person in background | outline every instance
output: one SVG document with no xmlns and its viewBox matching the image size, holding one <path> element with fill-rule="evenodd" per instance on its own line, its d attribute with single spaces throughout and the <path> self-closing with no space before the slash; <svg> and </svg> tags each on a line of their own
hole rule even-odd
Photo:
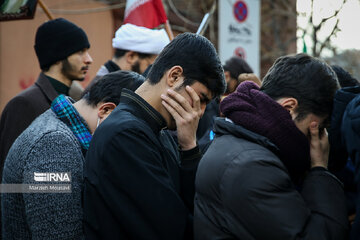
<svg viewBox="0 0 360 240">
<path fill-rule="evenodd" d="M 214 129 L 216 136 L 209 148 L 199 163 L 195 185 L 196 189 L 194 217 L 194 225 L 195 239 L 318 239 L 335 240 L 346 239 L 349 230 L 344 192 L 341 182 L 327 170 L 329 147 L 325 125 L 332 109 L 334 95 L 339 86 L 336 74 L 325 62 L 304 54 L 298 54 L 281 57 L 277 59 L 264 78 L 261 87 L 252 82 L 244 82 L 231 94 L 221 102 L 220 109 L 225 118 L 216 120 Z M 296 186 L 301 186 L 301 192 L 297 190 Z M 304 182 L 300 181 L 307 172 Z"/>
<path fill-rule="evenodd" d="M 152 64 L 157 56 L 161 51 L 170 41 L 164 29 L 159 30 L 142 27 L 131 24 L 122 25 L 116 32 L 112 41 L 112 45 L 115 51 L 113 57 L 103 65 L 100 68 L 95 77 L 90 84 L 92 84 L 98 80 L 102 76 L 110 72 L 121 70 L 133 71 L 138 73 L 143 74 L 148 67 Z"/>
<path fill-rule="evenodd" d="M 346 108 L 349 102 L 354 98 L 360 93 L 360 85 L 358 81 L 349 74 L 346 70 L 341 67 L 337 65 L 331 65 L 332 68 L 336 74 L 338 78 L 340 85 L 341 89 L 336 92 L 334 99 L 334 105 L 331 117 L 331 124 L 328 130 L 329 132 L 329 142 L 331 146 L 330 152 L 329 165 L 329 170 L 334 173 L 338 173 L 343 170 L 346 165 L 346 171 L 352 169 L 352 162 L 348 160 L 348 154 L 346 150 L 346 146 L 344 144 L 344 140 L 342 139 L 341 126 Z M 340 179 L 349 183 L 349 177 L 354 174 L 347 172 L 343 175 L 347 179 Z"/>
<path fill-rule="evenodd" d="M 69 173 L 70 182 L 61 182 L 71 184 L 71 193 L 2 193 L 2 233 L 3 239 L 84 239 L 83 226 L 82 228 L 83 214 L 81 196 L 83 185 L 83 169 L 85 162 L 85 156 L 94 132 L 99 125 L 106 119 L 120 101 L 122 87 L 134 91 L 144 82 L 144 77 L 134 72 L 118 71 L 103 76 L 102 80 L 93 85 L 83 96 L 81 100 L 75 103 L 69 98 L 64 95 L 60 95 L 51 103 L 51 108 L 37 118 L 17 139 L 11 148 L 5 162 L 2 183 L 7 184 L 36 184 L 36 173 Z M 39 183 L 50 183 L 45 181 Z"/>
<path fill-rule="evenodd" d="M 17 137 L 30 125 L 33 120 L 48 109 L 52 101 L 60 94 L 68 95 L 70 87 L 74 80 L 83 80 L 93 60 L 89 53 L 90 44 L 86 34 L 82 29 L 73 23 L 63 18 L 58 18 L 44 23 L 37 29 L 34 46 L 41 70 L 41 72 L 35 84 L 22 92 L 9 101 L 2 112 L 0 122 L 0 177 L 1 177 L 4 161 L 11 146 Z"/>
<path fill-rule="evenodd" d="M 215 118 L 220 116 L 219 104 L 221 100 L 229 94 L 235 91 L 235 90 L 240 83 L 247 80 L 252 81 L 261 86 L 261 81 L 253 74 L 253 70 L 251 68 L 243 58 L 237 56 L 233 56 L 225 62 L 224 69 L 225 79 L 227 84 L 226 93 L 219 98 L 213 99 L 207 106 L 205 112 L 199 122 L 199 126 L 197 132 L 197 137 L 200 148 L 203 153 L 204 153 L 210 144 L 214 137 L 213 127 Z"/>
<path fill-rule="evenodd" d="M 261 86 L 261 80 L 253 73 L 243 73 L 239 75 L 238 78 L 239 86 L 242 82 L 247 81 L 251 81 L 258 85 L 260 88 Z"/>
<path fill-rule="evenodd" d="M 335 173 L 343 181 L 347 200 L 347 206 L 349 219 L 351 223 L 350 240 L 360 239 L 360 182 L 359 184 L 360 149 L 359 144 L 360 140 L 359 121 L 358 121 L 360 114 L 359 108 L 360 98 L 360 87 L 359 82 L 340 66 L 332 66 L 338 77 L 342 88 L 337 91 L 334 100 L 334 109 L 332 114 L 331 125 L 329 132 L 329 139 L 331 146 L 329 165 L 329 169 Z"/>
<path fill-rule="evenodd" d="M 224 67 L 223 65 L 225 77 L 227 85 L 227 90 L 226 88 L 225 96 L 235 91 L 237 87 L 240 83 L 240 80 L 237 78 L 242 74 L 248 74 L 253 73 L 252 69 L 244 59 L 238 56 L 232 56 L 231 58 L 226 61 Z"/>
</svg>

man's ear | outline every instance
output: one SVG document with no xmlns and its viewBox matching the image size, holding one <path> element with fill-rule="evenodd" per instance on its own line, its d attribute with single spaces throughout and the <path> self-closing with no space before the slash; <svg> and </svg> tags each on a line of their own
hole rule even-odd
<svg viewBox="0 0 360 240">
<path fill-rule="evenodd" d="M 113 103 L 111 102 L 108 102 L 104 103 L 99 103 L 101 104 L 99 108 L 98 109 L 98 116 L 100 119 L 104 119 L 103 118 L 108 116 L 116 107 L 117 106 Z"/>
<path fill-rule="evenodd" d="M 132 65 L 136 62 L 139 57 L 138 53 L 133 51 L 129 51 L 125 53 L 126 61 L 128 64 Z"/>
<path fill-rule="evenodd" d="M 277 102 L 281 105 L 287 110 L 289 111 L 292 116 L 294 115 L 296 110 L 298 106 L 298 102 L 297 99 L 290 97 L 288 98 L 283 98 L 278 100 Z"/>
<path fill-rule="evenodd" d="M 230 81 L 231 77 L 230 72 L 228 71 L 224 71 L 225 78 L 227 82 Z"/>
<path fill-rule="evenodd" d="M 169 71 L 168 69 L 167 76 L 167 84 L 169 87 L 173 87 L 179 80 L 183 78 L 183 68 L 181 66 L 177 65 L 175 66 L 173 66 Z"/>
</svg>

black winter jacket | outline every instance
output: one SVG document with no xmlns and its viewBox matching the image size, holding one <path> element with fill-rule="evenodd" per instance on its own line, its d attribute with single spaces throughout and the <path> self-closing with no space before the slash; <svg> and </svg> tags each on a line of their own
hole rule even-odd
<svg viewBox="0 0 360 240">
<path fill-rule="evenodd" d="M 349 155 L 355 166 L 355 181 L 357 190 L 356 205 L 356 217 L 351 230 L 350 239 L 360 239 L 360 94 L 356 94 L 358 95 L 351 100 L 346 107 L 342 120 L 341 125 L 341 138 L 342 142 L 346 147 L 347 152 Z"/>
<path fill-rule="evenodd" d="M 359 85 L 354 87 L 346 87 L 338 90 L 335 95 L 334 100 L 334 105 L 331 117 L 331 125 L 328 130 L 329 134 L 330 151 L 329 168 L 330 171 L 338 171 L 343 169 L 346 164 L 348 158 L 347 147 L 346 145 L 354 146 L 356 147 L 359 145 L 356 145 L 357 140 L 351 127 L 349 124 L 349 119 L 344 119 L 344 114 L 347 115 L 354 110 L 350 110 L 348 106 L 353 99 L 360 94 L 360 89 Z M 346 133 L 350 129 L 350 134 Z M 353 139 L 345 139 L 351 137 Z"/>
<path fill-rule="evenodd" d="M 195 174 L 201 155 L 198 147 L 185 151 L 179 151 L 171 136 L 164 129 L 166 123 L 162 116 L 143 99 L 128 89 L 123 89 L 119 105 L 103 123 L 99 126 L 94 135 L 87 153 L 84 174 L 84 230 L 86 239 L 149 239 L 160 240 L 192 239 L 194 186 Z"/>
<path fill-rule="evenodd" d="M 297 239 L 336 240 L 345 239 L 348 231 L 348 225 L 344 195 L 342 185 L 337 178 L 322 168 L 315 168 L 311 170 L 305 179 L 301 193 L 296 190 L 286 168 L 277 155 L 277 147 L 266 138 L 224 119 L 216 119 L 215 128 L 216 137 L 199 164 L 196 180 L 196 188 L 194 226 L 195 239 L 243 239 L 247 240 L 256 239 L 276 240 Z"/>
</svg>

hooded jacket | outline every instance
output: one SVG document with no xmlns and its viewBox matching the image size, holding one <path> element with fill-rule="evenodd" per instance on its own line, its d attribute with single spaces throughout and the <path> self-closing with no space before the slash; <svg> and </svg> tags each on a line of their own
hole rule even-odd
<svg viewBox="0 0 360 240">
<path fill-rule="evenodd" d="M 357 190 L 356 207 L 356 217 L 354 222 L 352 225 L 351 234 L 350 232 L 351 239 L 359 239 L 360 233 L 360 174 L 359 170 L 360 164 L 360 95 L 357 94 L 347 105 L 344 112 L 341 123 L 341 137 L 340 135 L 341 142 L 345 147 L 348 154 L 355 166 L 355 182 Z"/>
<path fill-rule="evenodd" d="M 195 239 L 328 239 L 346 239 L 348 228 L 345 201 L 342 185 L 337 178 L 323 168 L 313 168 L 307 175 L 302 186 L 301 193 L 296 190 L 293 180 L 304 173 L 309 168 L 308 163 L 309 147 L 305 145 L 306 138 L 296 127 L 289 113 L 278 104 L 265 94 L 259 91 L 258 87 L 251 83 L 243 83 L 238 88 L 235 94 L 230 96 L 221 103 L 221 110 L 229 119 L 216 119 L 214 129 L 216 136 L 213 142 L 199 164 L 196 179 L 196 188 L 194 225 Z"/>
<path fill-rule="evenodd" d="M 350 147 L 350 151 L 358 146 L 356 143 L 357 140 L 354 133 L 351 128 L 350 124 L 349 124 L 352 120 L 348 118 L 349 114 L 353 116 L 355 115 L 354 108 L 354 103 L 350 104 L 349 103 L 360 94 L 360 89 L 359 85 L 354 87 L 347 87 L 339 89 L 336 93 L 334 99 L 334 105 L 331 117 L 331 125 L 328 130 L 329 134 L 329 142 L 331 146 L 330 150 L 329 167 L 329 171 L 338 171 L 343 169 L 346 164 L 348 157 L 346 146 Z M 349 135 L 347 132 L 350 130 Z M 345 114 L 346 118 L 344 119 Z"/>
</svg>

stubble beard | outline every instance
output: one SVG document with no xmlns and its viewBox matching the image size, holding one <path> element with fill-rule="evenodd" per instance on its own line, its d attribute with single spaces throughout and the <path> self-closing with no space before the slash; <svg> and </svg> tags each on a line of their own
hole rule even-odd
<svg viewBox="0 0 360 240">
<path fill-rule="evenodd" d="M 72 81 L 75 80 L 82 81 L 86 78 L 84 77 L 86 76 L 80 77 L 74 74 L 75 72 L 76 74 L 77 70 L 67 59 L 64 59 L 62 62 L 62 66 L 61 71 L 63 75 L 67 78 Z"/>
<path fill-rule="evenodd" d="M 136 72 L 140 74 L 142 74 L 140 71 L 140 65 L 139 61 L 136 61 L 131 67 L 131 71 Z"/>
</svg>

